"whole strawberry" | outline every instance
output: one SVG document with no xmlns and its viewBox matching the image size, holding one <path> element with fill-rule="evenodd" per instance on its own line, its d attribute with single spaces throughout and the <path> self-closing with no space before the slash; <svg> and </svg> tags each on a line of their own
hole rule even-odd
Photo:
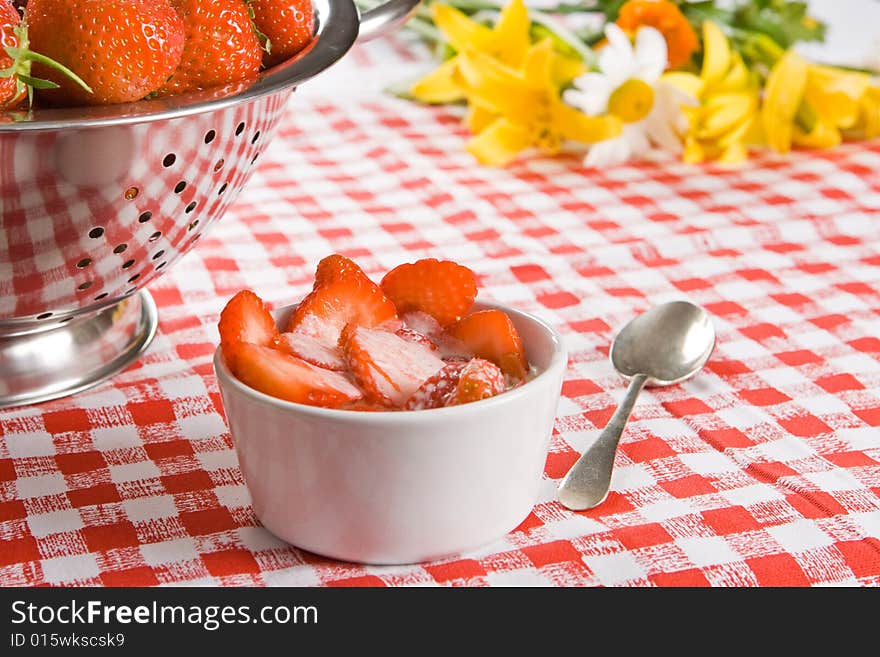
<svg viewBox="0 0 880 657">
<path fill-rule="evenodd" d="M 268 40 L 268 49 L 263 55 L 263 66 L 268 67 L 273 66 L 295 55 L 311 42 L 314 29 L 314 16 L 311 0 L 249 0 L 248 4 L 252 11 L 254 23 L 257 29 Z"/>
<path fill-rule="evenodd" d="M 157 95 L 167 96 L 202 90 L 255 78 L 260 70 L 263 50 L 244 0 L 172 0 L 172 4 L 183 20 L 185 31 L 185 44 L 179 67 Z"/>
<path fill-rule="evenodd" d="M 27 26 L 23 24 L 18 9 L 7 0 L 0 0 L 0 111 L 8 112 L 19 109 L 27 100 L 29 105 L 33 99 L 33 90 L 37 88 L 46 89 L 57 88 L 57 83 L 32 77 L 32 66 L 35 61 L 52 68 L 61 75 L 82 88 L 85 92 L 90 93 L 90 88 L 71 71 L 62 65 L 30 49 Z"/>
<path fill-rule="evenodd" d="M 100 105 L 128 102 L 142 99 L 160 88 L 177 67 L 183 50 L 184 40 L 183 22 L 167 0 L 29 0 L 25 14 L 33 49 L 69 67 L 91 87 L 93 93 L 87 93 L 56 72 L 35 63 L 34 73 L 58 83 L 59 88 L 39 92 L 39 98 L 53 105 Z"/>
<path fill-rule="evenodd" d="M 20 23 L 20 16 L 16 8 L 6 0 L 0 0 L 0 70 L 6 70 L 13 66 L 14 60 L 4 49 L 8 47 L 16 48 L 20 45 L 19 38 L 15 32 Z M 0 110 L 14 109 L 23 101 L 27 94 L 27 87 L 19 83 L 16 75 L 0 78 Z"/>
</svg>

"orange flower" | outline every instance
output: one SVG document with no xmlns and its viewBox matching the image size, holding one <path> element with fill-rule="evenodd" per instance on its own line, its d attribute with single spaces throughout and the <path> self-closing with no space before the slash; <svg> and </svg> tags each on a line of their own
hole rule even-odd
<svg viewBox="0 0 880 657">
<path fill-rule="evenodd" d="M 669 62 L 667 68 L 674 69 L 687 63 L 699 47 L 698 37 L 690 23 L 675 4 L 667 0 L 630 0 L 621 7 L 616 23 L 625 31 L 633 33 L 641 26 L 650 26 L 656 28 L 666 39 Z"/>
</svg>

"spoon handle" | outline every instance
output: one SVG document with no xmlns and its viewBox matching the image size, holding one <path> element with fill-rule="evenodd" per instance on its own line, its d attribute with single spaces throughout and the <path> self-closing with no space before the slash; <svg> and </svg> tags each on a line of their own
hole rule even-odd
<svg viewBox="0 0 880 657">
<path fill-rule="evenodd" d="M 647 382 L 647 375 L 639 374 L 631 378 L 626 394 L 605 428 L 594 443 L 585 451 L 568 472 L 560 484 L 558 498 L 563 505 L 572 510 L 583 510 L 592 508 L 604 501 L 608 494 L 617 446 L 639 394 Z"/>
</svg>

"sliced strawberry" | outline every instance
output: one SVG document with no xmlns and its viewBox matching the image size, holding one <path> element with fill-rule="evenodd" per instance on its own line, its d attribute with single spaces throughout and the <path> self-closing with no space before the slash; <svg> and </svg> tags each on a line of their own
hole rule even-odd
<svg viewBox="0 0 880 657">
<path fill-rule="evenodd" d="M 453 404 L 463 404 L 482 400 L 497 395 L 505 390 L 505 377 L 500 368 L 492 362 L 479 358 L 475 358 L 466 363 L 462 368 L 453 399 Z"/>
<path fill-rule="evenodd" d="M 232 362 L 231 369 L 237 378 L 258 391 L 284 400 L 325 407 L 339 407 L 362 398 L 362 393 L 341 373 L 323 369 L 274 348 L 239 341 L 231 346 Z"/>
<path fill-rule="evenodd" d="M 398 266 L 387 273 L 381 282 L 381 288 L 394 304 L 399 312 L 422 311 L 434 317 L 443 327 L 456 321 L 471 308 L 477 293 L 476 275 L 469 269 L 452 261 L 441 261 L 431 258 Z"/>
<path fill-rule="evenodd" d="M 371 328 L 374 328 L 384 330 L 390 332 L 395 333 L 407 327 L 406 326 L 402 319 L 396 317 L 385 321 L 380 324 Z"/>
<path fill-rule="evenodd" d="M 352 260 L 340 254 L 332 254 L 323 258 L 317 265 L 314 283 L 314 289 L 327 283 L 343 277 L 348 274 L 355 273 L 365 274 L 359 266 Z"/>
<path fill-rule="evenodd" d="M 458 387 L 459 379 L 468 362 L 452 362 L 447 364 L 439 371 L 423 383 L 404 404 L 404 410 L 420 410 L 438 408 L 451 405 Z"/>
<path fill-rule="evenodd" d="M 407 328 L 430 338 L 438 335 L 443 332 L 443 328 L 435 318 L 427 313 L 420 311 L 410 311 L 401 314 L 401 319 Z"/>
<path fill-rule="evenodd" d="M 440 349 L 433 341 L 423 334 L 408 328 L 404 327 L 395 331 L 395 334 L 408 341 L 420 344 L 426 347 L 432 351 L 436 352 Z"/>
<path fill-rule="evenodd" d="M 444 367 L 445 363 L 432 353 L 430 349 L 420 344 L 408 341 L 393 333 L 351 324 L 346 327 L 341 335 L 340 342 L 348 368 L 368 401 L 374 401 L 392 407 L 401 407 L 424 382 Z"/>
<path fill-rule="evenodd" d="M 305 297 L 291 316 L 285 330 L 289 332 L 297 331 L 313 337 L 326 346 L 336 345 L 343 328 L 350 323 L 368 327 L 374 327 L 397 316 L 395 306 L 383 293 L 359 268 L 341 273 L 330 273 L 329 268 L 324 268 L 319 264 L 318 271 L 321 281 L 310 294 Z"/>
<path fill-rule="evenodd" d="M 458 339 L 476 356 L 493 362 L 509 377 L 515 380 L 523 380 L 526 376 L 528 365 L 520 336 L 509 317 L 502 311 L 495 309 L 476 312 L 463 318 L 449 328 L 448 333 L 454 338 Z"/>
<path fill-rule="evenodd" d="M 279 334 L 278 329 L 274 320 L 261 298 L 251 291 L 246 289 L 240 291 L 229 300 L 221 312 L 218 325 L 223 353 L 230 365 L 232 357 L 230 347 L 241 342 L 246 342 L 266 346 L 271 346 L 276 342 Z"/>
<path fill-rule="evenodd" d="M 340 349 L 335 345 L 328 346 L 313 336 L 298 331 L 281 333 L 278 342 L 278 347 L 283 351 L 322 368 L 338 371 L 343 371 L 346 367 Z"/>
</svg>

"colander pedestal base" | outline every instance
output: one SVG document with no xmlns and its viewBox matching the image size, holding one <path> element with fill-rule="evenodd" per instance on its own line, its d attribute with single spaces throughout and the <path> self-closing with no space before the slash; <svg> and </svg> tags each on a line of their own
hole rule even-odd
<svg viewBox="0 0 880 657">
<path fill-rule="evenodd" d="M 103 309 L 94 314 L 78 317 L 48 330 L 0 338 L 0 409 L 31 404 L 67 396 L 90 388 L 108 379 L 134 362 L 146 349 L 155 335 L 159 322 L 155 303 L 147 291 L 142 290 L 117 304 Z"/>
</svg>

